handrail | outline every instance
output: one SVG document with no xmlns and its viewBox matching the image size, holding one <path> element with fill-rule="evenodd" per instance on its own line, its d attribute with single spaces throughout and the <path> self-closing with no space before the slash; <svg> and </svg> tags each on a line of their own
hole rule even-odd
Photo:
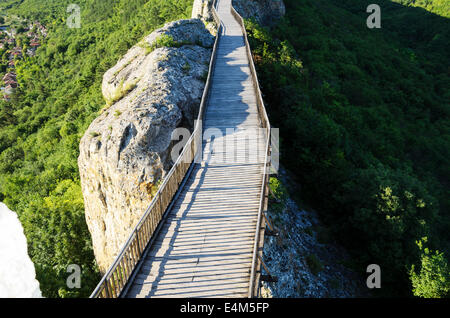
<svg viewBox="0 0 450 318">
<path fill-rule="evenodd" d="M 253 84 L 257 95 L 257 102 L 258 110 L 261 120 L 262 127 L 266 129 L 266 151 L 263 169 L 263 178 L 261 186 L 260 199 L 260 203 L 254 241 L 251 271 L 248 297 L 252 298 L 259 296 L 259 290 L 261 271 L 261 267 L 262 251 L 264 243 L 264 236 L 265 224 L 262 220 L 262 218 L 267 209 L 268 203 L 268 193 L 269 175 L 268 168 L 270 163 L 271 151 L 271 128 L 268 116 L 265 108 L 253 59 L 249 42 L 248 41 L 244 20 L 235 9 L 231 5 L 231 13 L 235 18 L 239 24 L 243 32 L 247 55 L 250 66 L 250 72 L 253 80 Z"/>
<path fill-rule="evenodd" d="M 217 47 L 221 34 L 222 27 L 221 22 L 216 11 L 216 6 L 217 0 L 214 0 L 212 9 L 213 17 L 218 26 L 217 30 L 217 34 L 211 56 L 208 75 L 202 97 L 197 121 L 193 132 L 183 149 L 183 150 L 156 193 L 149 206 L 133 230 L 130 236 L 123 246 L 118 255 L 101 280 L 89 298 L 119 298 L 132 277 L 136 272 L 136 268 L 141 262 L 142 255 L 149 248 L 152 238 L 158 230 L 162 222 L 167 215 L 167 210 L 173 199 L 196 157 L 201 152 L 201 142 L 198 141 L 202 134 L 202 121 L 204 113 L 210 94 L 211 81 L 217 54 Z"/>
</svg>

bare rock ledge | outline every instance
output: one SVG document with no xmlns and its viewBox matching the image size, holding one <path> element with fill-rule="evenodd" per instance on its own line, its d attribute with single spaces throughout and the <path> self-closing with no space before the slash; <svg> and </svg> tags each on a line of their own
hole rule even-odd
<svg viewBox="0 0 450 318">
<path fill-rule="evenodd" d="M 233 0 L 232 2 L 234 7 L 239 14 L 245 19 L 250 18 L 254 18 L 259 24 L 266 25 L 270 25 L 274 23 L 284 16 L 286 12 L 286 8 L 283 0 Z"/>
</svg>

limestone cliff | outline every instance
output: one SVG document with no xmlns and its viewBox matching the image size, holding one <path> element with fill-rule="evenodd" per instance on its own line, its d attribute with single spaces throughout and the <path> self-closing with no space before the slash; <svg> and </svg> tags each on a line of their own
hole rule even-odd
<svg viewBox="0 0 450 318">
<path fill-rule="evenodd" d="M 286 9 L 283 0 L 233 0 L 233 5 L 237 12 L 244 18 L 255 18 L 257 22 L 263 25 L 269 25 L 285 15 Z"/>
<path fill-rule="evenodd" d="M 211 10 L 213 4 L 213 0 L 194 0 L 192 12 L 192 18 L 198 18 L 207 21 L 213 21 Z"/>
<path fill-rule="evenodd" d="M 207 29 L 214 35 L 218 27 L 215 22 L 213 16 L 212 12 L 213 0 L 194 0 L 192 12 L 192 18 L 196 18 L 200 19 L 204 22 Z"/>
<path fill-rule="evenodd" d="M 107 104 L 102 114 L 92 122 L 81 141 L 78 162 L 85 205 L 86 220 L 92 237 L 96 259 L 101 271 L 106 271 L 138 221 L 148 206 L 161 181 L 173 163 L 170 157 L 172 131 L 179 126 L 192 128 L 194 119 L 197 114 L 206 79 L 214 38 L 199 18 L 169 23 L 152 33 L 139 43 L 130 49 L 118 63 L 104 74 L 102 89 Z"/>
</svg>

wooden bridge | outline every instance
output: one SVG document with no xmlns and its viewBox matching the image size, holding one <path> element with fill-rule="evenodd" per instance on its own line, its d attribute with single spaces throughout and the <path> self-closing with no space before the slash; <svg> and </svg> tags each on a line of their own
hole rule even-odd
<svg viewBox="0 0 450 318">
<path fill-rule="evenodd" d="M 267 207 L 268 173 L 270 158 L 270 126 L 264 106 L 242 18 L 234 10 L 230 0 L 219 0 L 214 3 L 214 17 L 219 27 L 211 59 L 209 72 L 195 129 L 177 161 L 166 177 L 154 199 L 114 262 L 90 297 L 258 297 L 261 272 L 261 258 L 265 226 L 264 212 Z"/>
</svg>

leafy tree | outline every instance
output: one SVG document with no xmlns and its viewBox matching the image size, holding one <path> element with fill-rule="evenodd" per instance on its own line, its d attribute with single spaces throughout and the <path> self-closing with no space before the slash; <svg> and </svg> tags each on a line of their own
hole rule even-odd
<svg viewBox="0 0 450 318">
<path fill-rule="evenodd" d="M 427 241 L 425 237 L 423 240 L 416 242 L 422 252 L 421 259 L 421 265 L 420 270 L 417 274 L 413 264 L 410 271 L 410 277 L 413 287 L 413 292 L 415 296 L 427 298 L 437 298 L 450 297 L 450 268 L 444 254 L 437 251 L 434 252 L 423 246 L 423 243 Z"/>
</svg>

